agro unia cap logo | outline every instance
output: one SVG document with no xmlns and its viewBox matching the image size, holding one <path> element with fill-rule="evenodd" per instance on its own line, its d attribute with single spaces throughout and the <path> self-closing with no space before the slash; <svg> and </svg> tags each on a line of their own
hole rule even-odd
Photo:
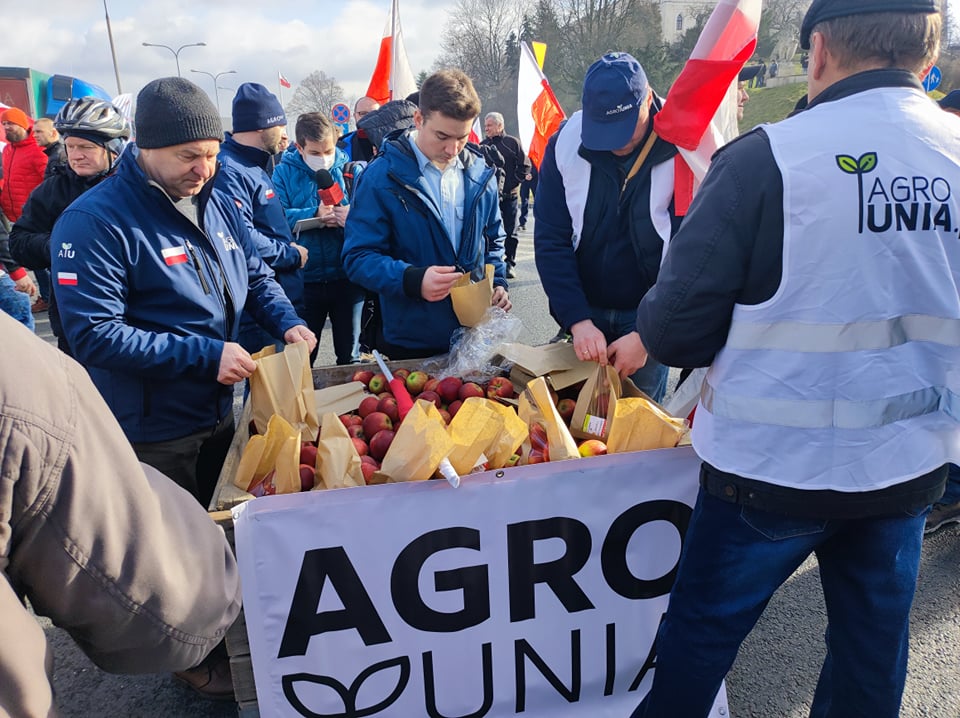
<svg viewBox="0 0 960 718">
<path fill-rule="evenodd" d="M 859 212 L 858 233 L 881 233 L 889 231 L 931 231 L 956 232 L 957 228 L 952 224 L 950 200 L 952 193 L 948 180 L 943 177 L 899 174 L 893 178 L 878 172 L 865 180 L 866 176 L 878 169 L 879 164 L 878 153 L 872 150 L 857 157 L 845 154 L 835 155 L 835 161 L 842 172 L 857 176 Z"/>
</svg>

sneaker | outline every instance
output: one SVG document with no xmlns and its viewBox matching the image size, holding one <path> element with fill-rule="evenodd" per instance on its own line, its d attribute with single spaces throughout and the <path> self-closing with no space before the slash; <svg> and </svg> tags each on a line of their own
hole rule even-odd
<svg viewBox="0 0 960 718">
<path fill-rule="evenodd" d="M 184 684 L 202 697 L 210 700 L 225 701 L 234 701 L 235 697 L 231 670 L 228 658 L 224 657 L 218 660 L 208 660 L 196 667 L 183 671 L 173 673 L 174 679 Z"/>
<path fill-rule="evenodd" d="M 516 278 L 516 273 L 513 265 L 508 264 L 506 268 L 505 276 L 509 279 L 513 279 Z"/>
<path fill-rule="evenodd" d="M 49 303 L 42 298 L 38 298 L 31 308 L 32 313 L 41 313 L 49 309 Z"/>
<path fill-rule="evenodd" d="M 519 230 L 521 231 L 525 231 L 526 227 L 526 225 L 524 224 L 519 224 Z"/>
<path fill-rule="evenodd" d="M 927 516 L 925 524 L 924 533 L 929 534 L 934 532 L 946 525 L 953 523 L 960 523 L 960 502 L 949 504 L 935 504 L 929 515 Z"/>
</svg>

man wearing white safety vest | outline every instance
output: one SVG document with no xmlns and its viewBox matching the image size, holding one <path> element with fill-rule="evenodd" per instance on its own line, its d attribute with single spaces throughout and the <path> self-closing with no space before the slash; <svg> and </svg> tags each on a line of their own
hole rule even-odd
<svg viewBox="0 0 960 718">
<path fill-rule="evenodd" d="M 657 282 L 638 307 L 638 330 L 649 353 L 664 364 L 710 366 L 693 423 L 693 444 L 703 462 L 700 494 L 684 541 L 677 579 L 657 639 L 654 684 L 633 718 L 707 716 L 720 684 L 772 594 L 813 552 L 817 557 L 828 617 L 827 652 L 809 715 L 897 717 L 907 668 L 909 614 L 915 588 L 926 512 L 943 491 L 947 463 L 960 458 L 960 119 L 943 112 L 925 94 L 918 78 L 933 64 L 939 48 L 941 17 L 937 0 L 814 0 L 801 27 L 801 44 L 810 57 L 808 108 L 785 121 L 749 132 L 720 151 L 666 257 Z"/>
</svg>

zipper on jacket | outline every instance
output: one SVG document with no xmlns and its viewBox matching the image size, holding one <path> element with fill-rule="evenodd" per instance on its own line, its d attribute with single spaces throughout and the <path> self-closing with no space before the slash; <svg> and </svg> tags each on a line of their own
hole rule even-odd
<svg viewBox="0 0 960 718">
<path fill-rule="evenodd" d="M 203 289 L 206 294 L 211 294 L 211 290 L 209 285 L 204 276 L 200 262 L 194 247 L 189 240 L 185 240 L 186 246 L 191 256 L 192 262 L 197 273 L 200 282 Z"/>
</svg>

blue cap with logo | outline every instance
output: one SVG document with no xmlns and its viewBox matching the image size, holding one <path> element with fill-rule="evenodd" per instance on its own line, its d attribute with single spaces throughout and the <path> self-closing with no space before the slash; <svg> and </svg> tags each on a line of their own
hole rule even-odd
<svg viewBox="0 0 960 718">
<path fill-rule="evenodd" d="M 287 125 L 285 112 L 277 97 L 261 84 L 255 83 L 243 83 L 238 89 L 233 101 L 232 110 L 233 132 L 252 131 Z"/>
<path fill-rule="evenodd" d="M 581 140 L 584 147 L 590 150 L 610 151 L 626 146 L 634 134 L 641 106 L 649 91 L 649 85 L 644 71 L 639 62 L 628 53 L 616 52 L 606 54 L 593 64 L 586 73 L 582 96 L 582 117 Z"/>
</svg>

